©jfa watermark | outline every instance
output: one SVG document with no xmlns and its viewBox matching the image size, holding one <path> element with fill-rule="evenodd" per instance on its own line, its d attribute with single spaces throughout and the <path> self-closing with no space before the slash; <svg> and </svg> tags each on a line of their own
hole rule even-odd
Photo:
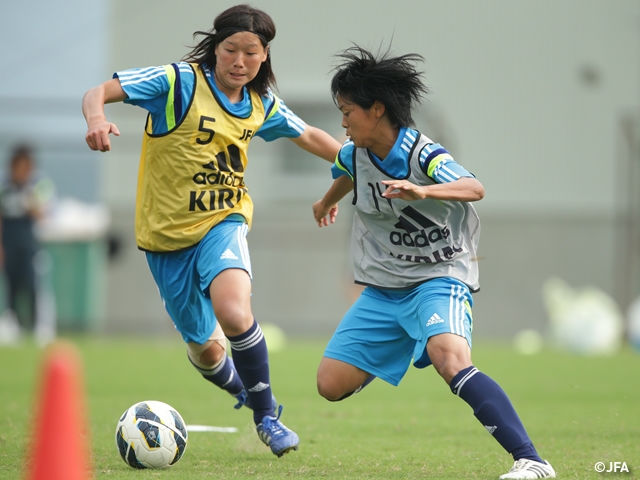
<svg viewBox="0 0 640 480">
<path fill-rule="evenodd" d="M 594 467 L 596 472 L 605 473 L 629 473 L 629 470 L 627 466 L 626 462 L 619 462 L 608 462 L 608 466 L 603 462 L 597 462 Z"/>
</svg>

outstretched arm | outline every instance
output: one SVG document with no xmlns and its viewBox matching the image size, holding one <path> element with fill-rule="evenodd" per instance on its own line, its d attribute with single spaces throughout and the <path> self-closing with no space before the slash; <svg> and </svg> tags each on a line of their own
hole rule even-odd
<svg viewBox="0 0 640 480">
<path fill-rule="evenodd" d="M 386 198 L 400 198 L 404 200 L 410 201 L 430 198 L 438 200 L 466 202 L 471 202 L 481 200 L 484 196 L 484 188 L 480 181 L 472 177 L 462 177 L 452 182 L 421 186 L 412 183 L 406 180 L 400 180 L 382 181 L 382 183 L 388 187 L 382 195 Z"/>
<path fill-rule="evenodd" d="M 112 133 L 118 137 L 120 133 L 116 125 L 107 121 L 104 109 L 104 104 L 122 101 L 128 97 L 122 88 L 119 80 L 115 78 L 93 88 L 86 92 L 83 98 L 82 105 L 82 109 L 88 128 L 85 139 L 89 147 L 93 150 L 97 150 L 103 152 L 109 151 L 111 147 L 109 135 Z"/>
<path fill-rule="evenodd" d="M 353 189 L 353 182 L 349 176 L 343 175 L 336 179 L 333 183 L 322 199 L 315 202 L 312 206 L 314 217 L 319 227 L 327 226 L 331 223 L 335 223 L 335 219 L 338 213 L 338 202 Z"/>
<path fill-rule="evenodd" d="M 310 125 L 306 125 L 305 129 L 301 135 L 290 139 L 301 148 L 307 151 L 332 163 L 333 163 L 340 148 L 341 144 L 326 132 L 316 127 Z"/>
</svg>

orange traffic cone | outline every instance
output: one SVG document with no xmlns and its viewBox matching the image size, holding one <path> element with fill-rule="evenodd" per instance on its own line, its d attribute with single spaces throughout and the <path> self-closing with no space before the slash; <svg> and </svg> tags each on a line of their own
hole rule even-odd
<svg viewBox="0 0 640 480">
<path fill-rule="evenodd" d="M 87 426 L 84 420 L 85 408 L 82 385 L 81 363 L 79 353 L 70 343 L 57 343 L 49 347 L 45 355 L 41 388 L 38 400 L 26 478 L 30 480 L 86 480 L 92 477 L 90 469 Z"/>
</svg>

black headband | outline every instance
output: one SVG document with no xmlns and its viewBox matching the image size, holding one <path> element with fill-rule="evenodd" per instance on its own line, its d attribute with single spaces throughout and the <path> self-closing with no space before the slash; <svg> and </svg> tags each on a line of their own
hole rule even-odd
<svg viewBox="0 0 640 480">
<path fill-rule="evenodd" d="M 259 37 L 265 46 L 269 46 L 269 42 L 264 35 L 259 33 L 245 28 L 239 27 L 227 27 L 215 32 L 216 37 L 217 35 L 228 34 L 224 36 L 226 38 L 236 33 L 243 32 L 247 32 L 252 33 Z"/>
</svg>

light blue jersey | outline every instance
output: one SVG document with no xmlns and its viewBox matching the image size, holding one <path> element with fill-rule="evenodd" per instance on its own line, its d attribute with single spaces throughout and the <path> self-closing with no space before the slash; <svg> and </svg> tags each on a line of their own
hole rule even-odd
<svg viewBox="0 0 640 480">
<path fill-rule="evenodd" d="M 116 72 L 113 77 L 118 79 L 128 98 L 123 102 L 142 107 L 150 112 L 153 135 L 169 132 L 166 110 L 168 95 L 174 94 L 174 115 L 176 123 L 180 123 L 181 118 L 187 110 L 194 91 L 195 78 L 193 70 L 187 62 L 181 62 L 176 64 L 143 68 L 138 68 Z M 262 98 L 265 111 L 265 122 L 255 135 L 267 141 L 272 141 L 279 138 L 296 138 L 305 130 L 305 123 L 290 110 L 270 89 Z M 248 90 L 244 87 L 244 96 L 238 103 L 231 103 L 223 92 L 218 89 L 213 78 L 213 72 L 205 65 L 204 72 L 209 84 L 219 102 L 231 113 L 241 118 L 247 118 L 251 113 L 251 102 Z M 175 86 L 176 91 L 172 92 L 167 72 L 174 72 L 176 77 Z"/>
</svg>

